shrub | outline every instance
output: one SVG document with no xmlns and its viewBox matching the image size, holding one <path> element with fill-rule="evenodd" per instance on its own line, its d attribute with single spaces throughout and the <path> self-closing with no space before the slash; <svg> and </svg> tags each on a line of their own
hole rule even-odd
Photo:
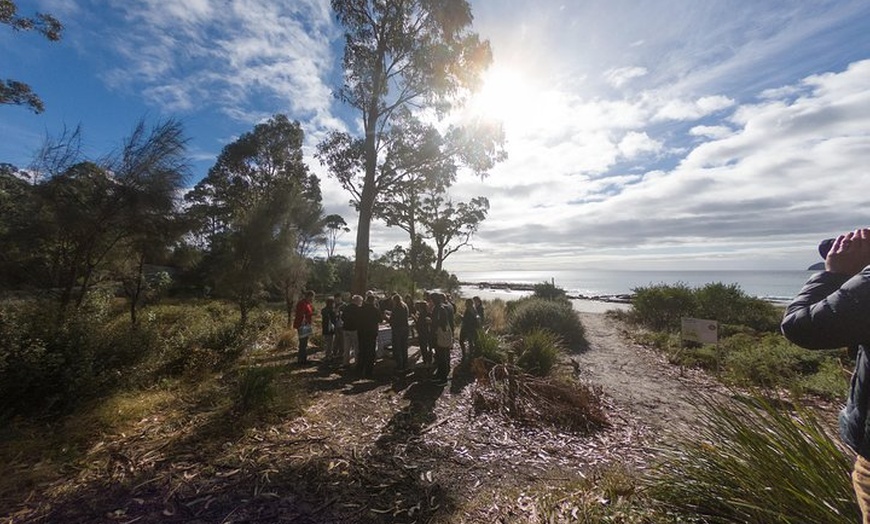
<svg viewBox="0 0 870 524">
<path fill-rule="evenodd" d="M 817 395 L 830 400 L 842 400 L 849 387 L 848 370 L 844 369 L 838 359 L 826 357 L 822 359 L 817 372 L 804 378 L 799 381 L 799 386 L 804 392 Z"/>
<path fill-rule="evenodd" d="M 674 332 L 680 329 L 682 317 L 692 316 L 697 307 L 696 299 L 692 291 L 686 284 L 679 283 L 673 286 L 661 285 L 642 287 L 633 289 L 634 297 L 632 301 L 632 310 L 637 322 L 653 330 Z"/>
<path fill-rule="evenodd" d="M 275 380 L 277 369 L 273 367 L 248 367 L 241 372 L 237 385 L 235 403 L 238 408 L 243 411 L 261 410 L 269 407 L 275 399 L 277 390 Z"/>
<path fill-rule="evenodd" d="M 731 324 L 749 327 L 757 331 L 776 331 L 779 325 L 781 315 L 775 306 L 763 300 L 746 295 L 737 284 L 710 283 L 694 291 L 698 309 L 692 315 L 701 318 L 715 319 L 721 324 Z"/>
<path fill-rule="evenodd" d="M 768 388 L 785 387 L 793 387 L 801 375 L 815 373 L 821 361 L 821 354 L 808 351 L 789 342 L 781 335 L 767 334 L 759 338 L 743 335 L 736 335 L 727 339 L 722 342 L 725 355 L 726 377 L 736 384 L 747 386 L 759 386 Z"/>
<path fill-rule="evenodd" d="M 478 331 L 478 351 L 481 357 L 488 361 L 499 364 L 507 361 L 506 353 L 502 346 L 502 341 L 498 336 L 484 331 Z"/>
<path fill-rule="evenodd" d="M 668 508 L 683 514 L 701 516 L 705 521 L 723 523 L 771 522 L 786 523 L 852 523 L 858 513 L 850 480 L 851 458 L 830 436 L 825 426 L 811 411 L 798 407 L 783 409 L 757 396 L 741 402 L 705 400 L 702 406 L 702 423 L 678 442 L 667 444 L 663 452 L 663 460 L 644 481 L 650 494 Z"/>
<path fill-rule="evenodd" d="M 544 282 L 533 285 L 533 295 L 535 298 L 539 298 L 547 300 L 558 300 L 566 298 L 566 291 L 563 289 L 558 287 L 553 283 L 547 282 Z"/>
<path fill-rule="evenodd" d="M 524 335 L 513 345 L 517 356 L 516 364 L 530 374 L 538 376 L 544 376 L 548 375 L 556 363 L 563 348 L 561 338 L 548 330 L 542 329 L 536 329 Z"/>
<path fill-rule="evenodd" d="M 523 301 L 510 312 L 508 318 L 508 329 L 510 333 L 519 336 L 524 335 L 536 330 L 545 329 L 560 336 L 567 348 L 574 350 L 581 350 L 586 348 L 585 332 L 579 317 L 568 301 L 553 301 L 533 298 Z"/>
</svg>

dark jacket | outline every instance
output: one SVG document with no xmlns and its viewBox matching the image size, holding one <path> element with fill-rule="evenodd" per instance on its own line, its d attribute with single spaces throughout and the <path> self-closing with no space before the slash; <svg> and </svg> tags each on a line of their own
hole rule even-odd
<svg viewBox="0 0 870 524">
<path fill-rule="evenodd" d="M 360 338 L 367 337 L 372 337 L 376 338 L 378 333 L 380 323 L 382 319 L 381 311 L 373 304 L 367 302 L 360 307 L 359 317 L 359 322 L 357 328 Z"/>
<path fill-rule="evenodd" d="M 870 265 L 854 277 L 825 272 L 814 274 L 787 308 L 781 326 L 783 334 L 794 343 L 807 349 L 833 349 L 847 347 L 857 350 L 856 363 L 852 377 L 848 400 L 839 417 L 840 432 L 842 440 L 864 458 L 870 460 L 870 429 L 868 425 L 868 409 L 870 401 L 870 360 L 867 353 L 870 349 Z"/>
<path fill-rule="evenodd" d="M 342 309 L 341 318 L 344 331 L 358 331 L 361 307 L 353 303 L 347 303 Z"/>
<path fill-rule="evenodd" d="M 333 307 L 325 307 L 321 310 L 322 320 L 322 335 L 334 335 L 336 331 L 337 313 Z"/>
<path fill-rule="evenodd" d="M 389 325 L 394 333 L 409 333 L 409 314 L 407 306 L 396 306 L 395 303 L 392 307 L 391 313 L 389 319 Z"/>
</svg>

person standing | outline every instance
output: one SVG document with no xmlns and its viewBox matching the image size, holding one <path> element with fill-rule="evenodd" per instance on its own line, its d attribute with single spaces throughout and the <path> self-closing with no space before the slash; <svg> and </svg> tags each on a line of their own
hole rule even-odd
<svg viewBox="0 0 870 524">
<path fill-rule="evenodd" d="M 447 385 L 448 376 L 450 371 L 450 360 L 453 343 L 453 334 L 455 328 L 453 314 L 446 302 L 445 296 L 440 293 L 433 294 L 434 307 L 432 319 L 432 326 L 435 336 L 435 359 L 436 369 L 434 379 L 437 385 Z"/>
<path fill-rule="evenodd" d="M 398 373 L 403 373 L 407 370 L 408 360 L 408 341 L 410 333 L 409 314 L 408 307 L 399 294 L 393 294 L 392 299 L 391 312 L 389 316 L 389 324 L 391 329 L 392 347 L 394 357 L 396 361 L 397 369 Z"/>
<path fill-rule="evenodd" d="M 368 378 L 373 377 L 373 370 L 376 357 L 376 351 L 378 331 L 382 316 L 375 295 L 366 296 L 365 302 L 360 309 L 359 318 L 359 322 L 357 328 L 359 340 L 359 354 L 357 364 L 357 369 L 363 377 Z"/>
<path fill-rule="evenodd" d="M 296 306 L 293 326 L 297 330 L 298 340 L 298 348 L 297 363 L 302 364 L 307 364 L 307 350 L 308 340 L 312 332 L 312 323 L 314 310 L 313 307 L 314 291 L 309 290 L 304 293 L 303 297 L 298 301 Z"/>
<path fill-rule="evenodd" d="M 337 361 L 342 357 L 344 347 L 343 338 L 343 325 L 342 316 L 344 305 L 341 293 L 336 293 L 333 298 L 335 315 L 335 334 L 333 344 L 333 359 Z"/>
<path fill-rule="evenodd" d="M 334 340 L 336 331 L 337 317 L 334 305 L 335 302 L 333 297 L 329 297 L 321 311 L 321 326 L 324 349 L 324 358 L 328 361 L 334 359 Z"/>
<path fill-rule="evenodd" d="M 864 524 L 870 524 L 870 425 L 870 324 L 870 229 L 864 228 L 843 234 L 834 239 L 823 242 L 818 248 L 825 260 L 825 270 L 812 275 L 792 302 L 787 306 L 781 325 L 782 332 L 789 341 L 808 349 L 831 349 L 850 347 L 857 351 L 855 366 L 851 380 L 849 396 L 839 415 L 840 438 L 857 454 L 852 473 L 853 486 L 862 515 Z"/>
<path fill-rule="evenodd" d="M 479 296 L 475 296 L 472 298 L 474 305 L 475 309 L 479 318 L 480 327 L 482 328 L 485 324 L 484 304 L 483 304 L 482 300 Z"/>
<path fill-rule="evenodd" d="M 349 366 L 352 358 L 358 365 L 359 361 L 359 344 L 358 329 L 360 321 L 360 313 L 363 300 L 360 295 L 353 295 L 350 303 L 344 306 L 342 313 L 343 335 L 344 342 L 343 363 L 344 366 Z"/>
<path fill-rule="evenodd" d="M 423 364 L 429 367 L 433 362 L 433 347 L 431 343 L 431 322 L 430 307 L 428 301 L 422 300 L 415 303 L 415 309 L 414 322 L 419 346 Z"/>
<path fill-rule="evenodd" d="M 460 326 L 459 341 L 463 360 L 470 358 L 477 352 L 477 343 L 478 331 L 480 328 L 480 320 L 476 309 L 473 300 L 469 298 L 465 302 L 465 307 Z"/>
</svg>

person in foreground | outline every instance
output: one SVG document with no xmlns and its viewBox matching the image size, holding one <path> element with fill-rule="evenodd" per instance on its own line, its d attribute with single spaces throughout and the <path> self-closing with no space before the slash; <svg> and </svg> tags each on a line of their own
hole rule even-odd
<svg viewBox="0 0 870 524">
<path fill-rule="evenodd" d="M 844 347 L 857 348 L 856 363 L 846 404 L 839 416 L 841 438 L 857 455 L 852 475 L 853 485 L 865 524 L 870 524 L 870 431 L 868 415 L 870 408 L 870 299 L 870 229 L 859 229 L 822 243 L 818 249 L 825 258 L 825 271 L 813 274 L 786 310 L 780 327 L 786 338 L 798 345 L 810 349 L 834 349 Z"/>
</svg>

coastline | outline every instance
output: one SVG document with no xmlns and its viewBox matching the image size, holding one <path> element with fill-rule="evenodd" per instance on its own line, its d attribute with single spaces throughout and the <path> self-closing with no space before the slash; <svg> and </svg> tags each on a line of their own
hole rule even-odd
<svg viewBox="0 0 870 524">
<path fill-rule="evenodd" d="M 517 300 L 529 296 L 533 293 L 533 285 L 527 284 L 503 282 L 497 283 L 471 282 L 460 282 L 460 291 L 463 297 L 479 296 L 482 300 L 491 300 L 498 299 L 506 301 Z M 568 294 L 567 296 L 571 302 L 574 310 L 581 312 L 602 314 L 609 310 L 629 310 L 631 297 L 627 295 L 601 296 L 585 296 Z"/>
</svg>

